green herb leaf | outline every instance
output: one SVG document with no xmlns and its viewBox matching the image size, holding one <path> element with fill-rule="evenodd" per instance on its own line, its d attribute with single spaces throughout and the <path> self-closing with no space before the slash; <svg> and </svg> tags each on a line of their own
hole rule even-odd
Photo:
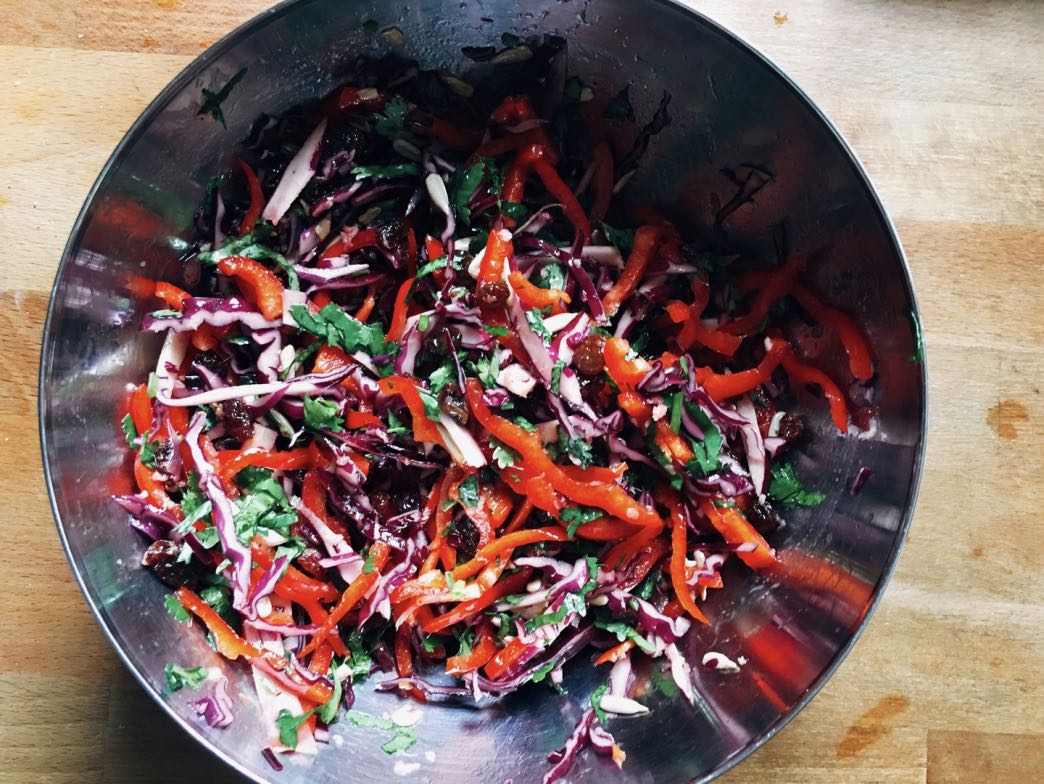
<svg viewBox="0 0 1044 784">
<path fill-rule="evenodd" d="M 341 679 L 337 678 L 333 671 L 329 675 L 333 685 L 333 692 L 329 700 L 322 705 L 318 706 L 316 714 L 324 724 L 329 725 L 336 721 L 343 694 L 343 683 Z M 332 666 L 330 670 L 336 670 Z"/>
<path fill-rule="evenodd" d="M 594 460 L 593 452 L 591 444 L 580 438 L 572 438 L 567 435 L 565 431 L 560 429 L 559 431 L 558 446 L 561 453 L 566 455 L 582 468 L 586 468 L 593 464 Z"/>
<path fill-rule="evenodd" d="M 290 538 L 290 528 L 297 520 L 297 512 L 292 507 L 281 484 L 273 478 L 272 470 L 250 466 L 243 469 L 236 477 L 237 484 L 249 492 L 243 494 L 234 504 L 234 520 L 238 538 L 245 543 L 249 543 L 253 536 L 265 530 L 271 530 L 286 538 Z"/>
<path fill-rule="evenodd" d="M 551 671 L 555 669 L 557 662 L 553 660 L 548 662 L 533 673 L 530 680 L 534 683 L 538 683 L 543 681 Z"/>
<path fill-rule="evenodd" d="M 525 205 L 519 203 L 509 202 L 500 202 L 500 208 L 502 215 L 510 218 L 519 223 L 524 222 L 528 216 L 529 212 Z"/>
<path fill-rule="evenodd" d="M 347 314 L 336 303 L 329 303 L 313 316 L 305 305 L 295 305 L 290 308 L 290 312 L 300 329 L 323 339 L 330 345 L 341 348 L 347 353 L 353 353 L 361 349 L 372 355 L 385 354 L 387 346 L 382 328 L 378 325 L 370 325 L 362 322 Z"/>
<path fill-rule="evenodd" d="M 617 229 L 603 222 L 602 228 L 609 242 L 617 248 L 624 257 L 628 256 L 633 248 L 634 238 L 634 229 Z"/>
<path fill-rule="evenodd" d="M 535 276 L 535 282 L 537 286 L 547 289 L 556 289 L 561 290 L 565 288 L 566 282 L 566 274 L 563 266 L 559 264 L 552 263 L 541 266 Z"/>
<path fill-rule="evenodd" d="M 516 416 L 512 421 L 524 430 L 528 432 L 535 432 L 536 428 L 533 424 L 523 417 L 521 416 Z"/>
<path fill-rule="evenodd" d="M 126 414 L 121 421 L 121 428 L 127 443 L 133 447 L 138 435 L 134 425 L 133 420 L 130 414 Z"/>
<path fill-rule="evenodd" d="M 164 669 L 164 676 L 167 687 L 171 691 L 177 691 L 186 686 L 192 689 L 196 689 L 209 677 L 207 668 L 200 666 L 189 668 L 185 668 L 169 662 Z"/>
<path fill-rule="evenodd" d="M 491 388 L 497 386 L 498 382 L 497 380 L 500 369 L 499 358 L 500 354 L 499 349 L 495 348 L 487 355 L 480 356 L 475 362 L 476 374 L 480 382 L 487 388 Z"/>
<path fill-rule="evenodd" d="M 441 414 L 437 397 L 429 390 L 419 386 L 418 385 L 417 390 L 423 405 L 426 417 L 437 422 L 441 420 Z"/>
<path fill-rule="evenodd" d="M 590 507 L 566 507 L 561 510 L 560 517 L 562 522 L 567 524 L 567 534 L 569 538 L 573 538 L 578 527 L 583 524 L 602 518 L 605 514 L 602 510 Z"/>
<path fill-rule="evenodd" d="M 338 405 L 321 397 L 317 398 L 305 396 L 303 401 L 304 421 L 306 426 L 314 431 L 329 430 L 336 432 L 343 431 L 343 419 L 340 415 Z"/>
<path fill-rule="evenodd" d="M 419 268 L 416 274 L 418 280 L 430 274 L 439 269 L 442 269 L 446 267 L 448 263 L 448 256 L 443 255 L 435 259 L 428 261 Z"/>
<path fill-rule="evenodd" d="M 344 662 L 350 673 L 353 684 L 368 676 L 374 665 L 373 659 L 370 655 L 360 632 L 357 630 L 350 633 L 348 641 L 349 656 Z"/>
<path fill-rule="evenodd" d="M 403 421 L 391 410 L 387 411 L 388 426 L 387 430 L 390 435 L 405 435 L 409 432 Z"/>
<path fill-rule="evenodd" d="M 179 623 L 189 623 L 191 618 L 188 612 L 173 594 L 169 594 L 165 596 L 164 603 L 167 610 L 174 619 Z"/>
<path fill-rule="evenodd" d="M 351 172 L 359 180 L 370 178 L 379 179 L 389 179 L 410 176 L 419 176 L 421 172 L 420 168 L 415 163 L 408 162 L 382 166 L 380 165 L 358 166 L 352 168 Z"/>
<path fill-rule="evenodd" d="M 546 625 L 560 623 L 571 613 L 575 613 L 585 617 L 587 609 L 586 602 L 584 597 L 591 587 L 586 586 L 579 592 L 566 594 L 562 602 L 555 611 L 537 616 L 527 621 L 525 625 L 526 631 L 530 633 Z M 592 583 L 588 584 L 593 587 Z"/>
<path fill-rule="evenodd" d="M 373 120 L 374 131 L 379 135 L 392 140 L 401 138 L 410 139 L 416 138 L 404 128 L 405 119 L 409 109 L 409 105 L 403 97 L 397 95 L 386 103 L 381 112 L 375 114 Z"/>
<path fill-rule="evenodd" d="M 399 752 L 408 750 L 416 744 L 417 740 L 415 733 L 412 729 L 404 728 L 400 728 L 393 737 L 381 746 L 382 751 L 389 755 L 393 755 Z"/>
<path fill-rule="evenodd" d="M 552 336 L 545 324 L 542 316 L 537 310 L 527 310 L 525 313 L 526 320 L 533 331 L 539 337 L 546 343 L 550 343 Z"/>
<path fill-rule="evenodd" d="M 595 626 L 615 635 L 620 642 L 630 639 L 642 650 L 650 655 L 655 652 L 655 647 L 635 629 L 622 622 L 606 622 L 595 620 Z"/>
<path fill-rule="evenodd" d="M 292 715 L 289 710 L 284 708 L 279 711 L 275 721 L 278 730 L 280 743 L 284 746 L 290 749 L 296 749 L 298 738 L 298 731 L 300 727 L 318 709 L 314 708 L 299 716 Z"/>
<path fill-rule="evenodd" d="M 627 85 L 616 94 L 608 103 L 603 111 L 602 116 L 607 119 L 625 120 L 634 122 L 635 118 L 635 113 L 629 97 L 629 89 L 630 85 Z"/>
<path fill-rule="evenodd" d="M 672 430 L 676 433 L 680 432 L 682 417 L 683 396 L 681 392 L 674 392 L 670 398 L 670 416 L 669 423 Z"/>
<path fill-rule="evenodd" d="M 518 454 L 513 450 L 497 442 L 492 454 L 492 459 L 499 469 L 504 469 L 513 466 L 518 458 Z"/>
<path fill-rule="evenodd" d="M 427 380 L 433 394 L 437 395 L 448 385 L 456 380 L 456 372 L 455 365 L 448 363 L 433 371 Z"/>
<path fill-rule="evenodd" d="M 559 360 L 553 365 L 552 369 L 550 387 L 552 393 L 558 394 L 560 390 L 561 378 L 562 373 L 565 367 L 565 361 Z"/>
<path fill-rule="evenodd" d="M 781 502 L 786 510 L 794 509 L 799 506 L 809 507 L 818 505 L 825 499 L 825 495 L 821 493 L 808 491 L 801 483 L 797 477 L 792 466 L 788 464 L 771 466 L 771 480 L 768 493 L 770 497 Z"/>
<path fill-rule="evenodd" d="M 368 575 L 373 573 L 375 566 L 376 549 L 370 548 L 367 553 L 363 568 L 361 573 Z"/>
<path fill-rule="evenodd" d="M 505 327 L 492 325 L 483 325 L 483 330 L 488 334 L 494 337 L 508 336 L 509 330 Z"/>
<path fill-rule="evenodd" d="M 486 169 L 486 164 L 480 160 L 466 169 L 458 168 L 450 179 L 449 188 L 452 193 L 452 205 L 456 214 L 466 224 L 470 224 L 471 214 L 468 204 L 483 180 Z"/>
<path fill-rule="evenodd" d="M 601 700 L 608 690 L 609 686 L 608 682 L 601 684 L 590 696 L 590 703 L 596 715 L 597 719 L 600 723 L 605 724 L 607 720 L 607 716 L 601 706 Z"/>
<path fill-rule="evenodd" d="M 458 485 L 458 496 L 461 503 L 465 508 L 475 508 L 478 504 L 480 491 L 477 473 L 473 474 Z"/>
</svg>

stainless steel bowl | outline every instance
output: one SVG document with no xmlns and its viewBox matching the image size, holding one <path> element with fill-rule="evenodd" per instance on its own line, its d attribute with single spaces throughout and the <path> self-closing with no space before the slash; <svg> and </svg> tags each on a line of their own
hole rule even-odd
<svg viewBox="0 0 1044 784">
<path fill-rule="evenodd" d="M 863 171 L 832 125 L 800 90 L 759 54 L 711 21 L 668 0 L 481 0 L 414 0 L 391 7 L 379 0 L 302 0 L 278 6 L 232 33 L 192 63 L 156 98 L 120 143 L 89 195 L 65 250 L 50 304 L 41 358 L 40 411 L 44 463 L 55 516 L 74 573 L 107 636 L 148 692 L 201 744 L 256 781 L 300 782 L 389 780 L 396 760 L 381 753 L 374 731 L 338 724 L 334 741 L 310 764 L 288 764 L 281 774 L 269 769 L 258 752 L 270 729 L 262 725 L 250 681 L 236 666 L 226 666 L 239 709 L 229 729 L 213 730 L 197 721 L 183 693 L 166 694 L 161 673 L 166 661 L 224 666 L 198 633 L 186 633 L 163 608 L 164 586 L 137 567 L 144 543 L 107 499 L 127 473 L 116 416 L 127 383 L 141 380 L 157 356 L 157 342 L 137 330 L 141 308 L 132 295 L 134 275 L 178 281 L 181 271 L 169 238 L 186 234 L 206 177 L 226 161 L 254 118 L 332 89 L 357 53 L 388 45 L 360 27 L 367 18 L 399 26 L 408 55 L 451 68 L 463 66 L 460 46 L 495 42 L 501 32 L 556 31 L 569 39 L 571 69 L 605 91 L 630 83 L 639 115 L 649 116 L 663 88 L 672 92 L 675 123 L 656 139 L 634 187 L 664 205 L 688 232 L 714 232 L 713 215 L 736 191 L 726 172 L 751 163 L 771 169 L 775 179 L 719 227 L 734 247 L 771 262 L 775 228 L 784 223 L 791 247 L 814 251 L 813 284 L 830 301 L 857 315 L 869 334 L 879 367 L 879 429 L 868 438 L 836 436 L 819 400 L 801 394 L 798 399 L 816 434 L 799 456 L 799 471 L 829 497 L 819 508 L 794 512 L 775 546 L 804 560 L 784 581 L 771 581 L 739 570 L 707 603 L 716 622 L 685 640 L 700 700 L 694 708 L 651 679 L 648 716 L 610 721 L 612 730 L 629 754 L 622 772 L 607 780 L 610 764 L 585 754 L 571 780 L 666 782 L 713 778 L 767 740 L 813 696 L 852 647 L 891 574 L 909 524 L 923 456 L 926 405 L 924 366 L 910 360 L 917 350 L 916 309 L 909 275 L 897 238 Z M 547 753 L 562 744 L 599 676 L 580 660 L 567 669 L 568 700 L 532 687 L 487 710 L 427 705 L 420 726 L 416 778 L 438 782 L 539 780 Z M 198 118 L 202 88 L 216 89 L 243 67 L 248 70 L 223 106 L 228 127 Z M 710 649 L 749 659 L 739 675 L 724 676 L 700 668 L 700 658 Z M 832 337 L 805 329 L 805 342 L 842 373 L 843 357 Z M 359 708 L 377 713 L 393 708 L 397 698 L 361 691 Z M 848 486 L 861 465 L 874 471 L 858 496 Z"/>
</svg>

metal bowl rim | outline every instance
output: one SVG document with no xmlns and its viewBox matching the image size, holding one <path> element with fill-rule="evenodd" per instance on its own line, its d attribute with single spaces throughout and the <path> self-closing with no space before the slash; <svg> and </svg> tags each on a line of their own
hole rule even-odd
<svg viewBox="0 0 1044 784">
<path fill-rule="evenodd" d="M 199 732 L 199 727 L 180 715 L 148 681 L 138 665 L 118 641 L 104 614 L 89 592 L 82 571 L 74 559 L 59 512 L 50 466 L 47 438 L 47 399 L 44 393 L 47 351 L 55 324 L 57 290 L 67 266 L 81 240 L 89 209 L 114 166 L 174 96 L 187 87 L 209 62 L 247 38 L 262 21 L 281 16 L 299 4 L 311 0 L 285 0 L 242 23 L 191 61 L 153 98 L 117 144 L 87 194 L 64 247 L 51 292 L 42 335 L 38 376 L 38 427 L 44 476 L 50 506 L 64 553 L 79 588 L 110 645 L 142 687 L 170 718 L 218 759 L 257 784 L 271 784 L 231 757 Z M 737 753 L 725 759 L 699 781 L 708 782 L 736 766 L 775 736 L 814 698 L 835 673 L 865 631 L 896 568 L 911 525 L 922 479 L 928 426 L 928 399 L 927 366 L 922 344 L 920 381 L 922 406 L 920 428 L 913 471 L 901 521 L 892 548 L 869 605 L 855 631 L 816 678 L 805 694 L 769 727 Z M 895 226 L 879 198 L 871 179 L 842 133 L 805 91 L 766 55 L 743 37 L 679 0 L 646 0 L 690 14 L 715 33 L 731 41 L 758 61 L 805 105 L 833 137 L 863 186 L 898 255 L 917 329 L 921 336 L 920 312 L 909 264 Z"/>
</svg>

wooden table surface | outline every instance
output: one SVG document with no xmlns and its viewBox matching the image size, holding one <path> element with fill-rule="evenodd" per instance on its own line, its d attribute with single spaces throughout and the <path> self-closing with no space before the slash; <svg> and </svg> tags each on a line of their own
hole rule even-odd
<svg viewBox="0 0 1044 784">
<path fill-rule="evenodd" d="M 857 648 L 817 698 L 779 736 L 724 778 L 729 782 L 1044 782 L 1044 633 L 1040 509 L 1035 490 L 1044 473 L 1044 3 L 1000 1 L 692 0 L 693 4 L 758 46 L 796 79 L 841 128 L 870 172 L 906 246 L 921 302 L 931 385 L 928 461 L 912 533 L 882 604 Z M 203 48 L 266 6 L 265 0 L 3 0 L 0 15 L 0 450 L 0 782 L 231 782 L 239 779 L 201 751 L 157 709 L 116 659 L 73 582 L 55 532 L 41 473 L 36 420 L 36 369 L 45 309 L 61 249 L 83 198 L 115 144 L 152 97 Z"/>
</svg>

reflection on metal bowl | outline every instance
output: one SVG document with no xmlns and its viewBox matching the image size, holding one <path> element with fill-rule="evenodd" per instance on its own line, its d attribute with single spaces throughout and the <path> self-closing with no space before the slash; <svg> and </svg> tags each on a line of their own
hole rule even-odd
<svg viewBox="0 0 1044 784">
<path fill-rule="evenodd" d="M 826 299 L 856 315 L 865 327 L 877 357 L 877 428 L 863 437 L 839 436 L 816 400 L 799 389 L 796 402 L 813 432 L 797 456 L 798 470 L 829 498 L 816 509 L 796 511 L 774 541 L 785 566 L 774 580 L 739 570 L 706 603 L 714 624 L 694 630 L 684 642 L 699 699 L 691 707 L 654 673 L 645 681 L 651 714 L 614 720 L 610 729 L 629 754 L 622 772 L 596 756 L 583 755 L 569 780 L 669 782 L 713 777 L 763 743 L 814 694 L 853 645 L 895 564 L 911 515 L 924 447 L 925 367 L 909 359 L 917 351 L 916 306 L 899 242 L 864 174 L 831 125 L 801 92 L 761 56 L 705 18 L 666 0 L 606 0 L 583 4 L 566 0 L 417 0 L 394 9 L 376 0 L 303 0 L 279 6 L 242 27 L 195 61 L 158 96 L 123 140 L 99 178 L 73 230 L 57 277 L 44 338 L 40 384 L 42 448 L 55 514 L 74 571 L 106 634 L 142 683 L 190 733 L 228 762 L 257 781 L 310 782 L 389 779 L 395 762 L 367 730 L 342 722 L 334 727 L 335 741 L 308 763 L 272 771 L 258 751 L 272 729 L 263 725 L 248 672 L 220 660 L 199 634 L 187 634 L 163 609 L 164 586 L 137 565 L 145 544 L 108 500 L 125 476 L 125 450 L 115 422 L 126 384 L 144 377 L 159 348 L 154 336 L 138 333 L 142 306 L 133 297 L 134 275 L 177 280 L 179 263 L 169 238 L 186 234 L 207 175 L 224 163 L 259 112 L 274 113 L 334 88 L 357 53 L 390 45 L 364 32 L 360 21 L 372 18 L 403 31 L 402 51 L 427 63 L 462 68 L 461 46 L 493 42 L 501 32 L 556 32 L 569 40 L 570 69 L 606 92 L 630 83 L 636 110 L 648 117 L 664 89 L 672 92 L 674 123 L 657 138 L 632 187 L 664 206 L 686 233 L 717 232 L 742 253 L 771 260 L 773 230 L 785 221 L 790 245 L 815 252 L 811 280 Z M 567 699 L 533 686 L 485 709 L 429 704 L 421 706 L 416 777 L 436 782 L 537 780 L 548 756 L 568 735 L 599 677 L 582 656 L 566 670 Z M 170 660 L 225 667 L 237 707 L 237 720 L 224 731 L 201 724 L 184 695 L 163 690 L 163 666 Z M 714 216 L 736 191 L 732 174 L 753 164 L 774 174 L 755 200 L 715 226 Z M 202 89 L 223 84 L 243 67 L 246 73 L 223 106 L 227 127 L 197 117 Z M 747 658 L 739 673 L 728 675 L 700 666 L 709 649 Z M 361 688 L 357 706 L 374 714 L 394 709 L 398 699 Z M 825 366 L 845 362 L 838 344 L 811 334 Z M 848 489 L 863 465 L 874 473 L 858 495 Z"/>
</svg>

